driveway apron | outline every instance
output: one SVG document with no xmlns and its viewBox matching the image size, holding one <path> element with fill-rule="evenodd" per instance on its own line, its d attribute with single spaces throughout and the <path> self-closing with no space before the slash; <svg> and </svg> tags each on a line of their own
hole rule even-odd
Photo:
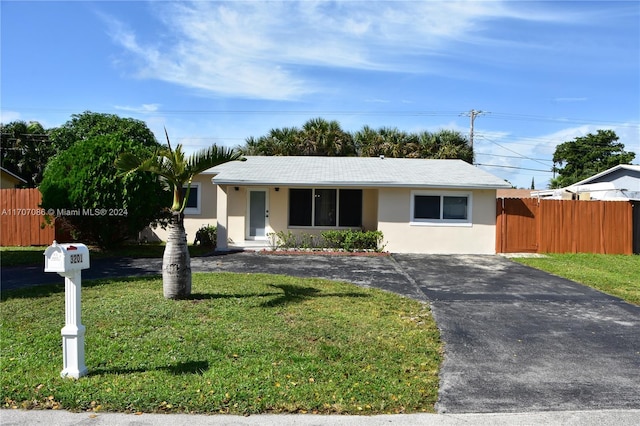
<svg viewBox="0 0 640 426">
<path fill-rule="evenodd" d="M 506 412 L 640 408 L 640 308 L 576 283 L 527 267 L 497 256 L 449 256 L 393 255 L 396 261 L 429 299 L 445 345 L 445 355 L 442 369 L 438 411 L 454 413 Z"/>
</svg>

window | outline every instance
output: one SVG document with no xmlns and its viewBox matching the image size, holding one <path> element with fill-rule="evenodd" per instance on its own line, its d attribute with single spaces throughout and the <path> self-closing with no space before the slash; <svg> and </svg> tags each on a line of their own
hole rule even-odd
<svg viewBox="0 0 640 426">
<path fill-rule="evenodd" d="M 347 227 L 362 227 L 362 190 L 354 189 L 341 189 L 339 192 L 339 220 L 340 226 Z"/>
<path fill-rule="evenodd" d="M 440 206 L 441 196 L 416 195 L 414 199 L 414 219 L 440 219 Z"/>
<path fill-rule="evenodd" d="M 312 201 L 313 193 L 313 189 L 289 189 L 289 226 L 312 226 L 312 216 L 313 206 Z"/>
<path fill-rule="evenodd" d="M 471 224 L 471 193 L 446 193 L 424 192 L 412 192 L 411 222 L 415 224 L 423 223 L 434 224 Z"/>
<path fill-rule="evenodd" d="M 306 188 L 302 189 L 289 189 L 289 226 L 340 227 L 362 227 L 362 190 L 356 189 L 315 189 Z"/>
<path fill-rule="evenodd" d="M 184 212 L 186 214 L 200 214 L 200 183 L 196 182 L 191 184 L 189 195 Z M 187 190 L 187 186 L 183 186 L 182 191 L 182 196 L 185 197 Z"/>
<path fill-rule="evenodd" d="M 315 210 L 314 221 L 314 226 L 326 226 L 335 227 L 337 219 L 336 215 L 337 211 L 337 201 L 336 199 L 337 189 L 316 189 L 314 196 L 314 206 Z"/>
</svg>

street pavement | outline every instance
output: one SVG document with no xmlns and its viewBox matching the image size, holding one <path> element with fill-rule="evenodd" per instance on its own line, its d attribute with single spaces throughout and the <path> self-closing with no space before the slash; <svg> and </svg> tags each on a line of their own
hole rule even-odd
<svg viewBox="0 0 640 426">
<path fill-rule="evenodd" d="M 186 416 L 149 415 L 135 416 L 98 413 L 95 418 L 88 414 L 58 414 L 0 410 L 0 424 L 170 424 L 267 424 L 386 424 L 640 424 L 640 327 L 640 308 L 576 283 L 520 265 L 500 256 L 455 256 L 397 254 L 379 257 L 296 255 L 273 255 L 245 252 L 191 259 L 193 272 L 219 271 L 272 273 L 347 281 L 361 286 L 379 288 L 429 303 L 445 343 L 445 354 L 440 376 L 440 391 L 436 415 L 352 416 Z M 134 275 L 158 275 L 161 270 L 161 259 L 99 259 L 92 262 L 92 268 L 83 272 L 83 280 Z M 62 283 L 62 278 L 55 274 L 44 274 L 41 268 L 2 268 L 2 290 L 53 282 Z M 40 421 L 42 413 L 60 417 Z"/>
</svg>

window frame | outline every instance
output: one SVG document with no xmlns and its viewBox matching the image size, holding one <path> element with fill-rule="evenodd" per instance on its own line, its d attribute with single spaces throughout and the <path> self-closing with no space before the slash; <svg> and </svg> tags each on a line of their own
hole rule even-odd
<svg viewBox="0 0 640 426">
<path fill-rule="evenodd" d="M 196 202 L 197 207 L 185 207 L 184 212 L 185 215 L 197 215 L 201 214 L 201 206 L 202 202 L 201 195 L 201 182 L 191 182 L 190 193 L 195 190 L 196 196 L 197 197 Z M 188 185 L 184 185 L 182 188 L 185 193 Z"/>
<path fill-rule="evenodd" d="M 472 226 L 473 210 L 472 212 L 473 200 L 473 193 L 469 191 L 436 191 L 417 190 L 411 191 L 410 206 L 410 225 L 421 226 Z M 439 219 L 431 219 L 415 218 L 415 211 L 416 197 L 418 196 L 437 196 L 440 198 L 439 213 Z M 467 201 L 467 210 L 466 219 L 444 219 L 444 197 L 466 197 Z"/>
<path fill-rule="evenodd" d="M 287 220 L 287 229 L 294 229 L 361 229 L 364 218 L 364 191 L 360 188 L 321 187 L 291 187 L 287 190 L 311 190 L 311 225 L 291 225 L 291 196 L 289 191 L 288 197 Z M 360 191 L 360 220 L 361 224 L 358 226 L 346 226 L 340 225 L 340 194 L 342 189 L 351 190 L 356 190 Z M 315 225 L 316 221 L 316 190 L 335 190 L 335 204 L 336 208 L 335 217 L 336 225 Z"/>
</svg>

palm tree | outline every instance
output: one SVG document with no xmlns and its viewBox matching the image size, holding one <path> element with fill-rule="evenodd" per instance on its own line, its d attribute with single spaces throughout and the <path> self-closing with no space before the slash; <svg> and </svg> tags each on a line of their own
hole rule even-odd
<svg viewBox="0 0 640 426">
<path fill-rule="evenodd" d="M 356 132 L 353 137 L 357 152 L 357 156 L 366 157 L 377 157 L 382 155 L 382 151 L 381 146 L 383 142 L 380 133 L 366 124 L 361 130 Z"/>
<path fill-rule="evenodd" d="M 356 151 L 352 135 L 342 129 L 338 121 L 334 120 L 329 121 L 322 118 L 314 118 L 307 121 L 302 127 L 300 134 L 301 143 L 297 155 L 330 156 L 346 156 L 355 155 Z"/>
<path fill-rule="evenodd" d="M 167 140 L 167 147 L 161 147 L 149 158 L 140 158 L 130 153 L 123 153 L 116 162 L 116 167 L 126 173 L 130 173 L 138 171 L 149 172 L 157 175 L 169 185 L 173 186 L 173 203 L 171 208 L 172 218 L 169 224 L 168 236 L 163 258 L 163 289 L 164 297 L 168 299 L 179 299 L 188 297 L 191 293 L 191 273 L 190 260 L 183 220 L 183 214 L 189 194 L 191 182 L 194 176 L 212 167 L 227 162 L 242 159 L 241 154 L 232 149 L 223 148 L 215 145 L 185 157 L 180 144 L 173 150 L 165 128 L 165 133 Z M 186 192 L 183 196 L 183 188 L 186 184 Z"/>
</svg>

